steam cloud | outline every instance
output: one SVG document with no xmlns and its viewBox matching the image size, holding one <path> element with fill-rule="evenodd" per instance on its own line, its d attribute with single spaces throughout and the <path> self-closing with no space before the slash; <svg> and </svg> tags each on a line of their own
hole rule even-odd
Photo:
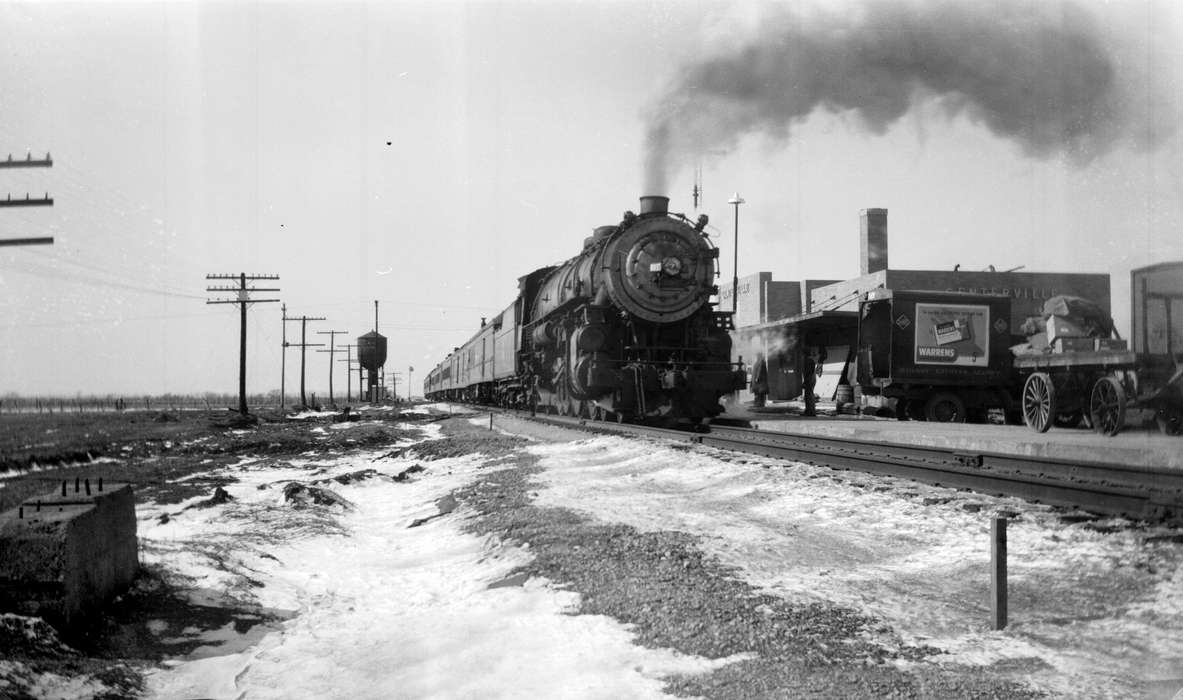
<svg viewBox="0 0 1183 700">
<path fill-rule="evenodd" d="M 647 192 L 666 192 L 666 176 L 697 158 L 730 150 L 743 135 L 755 132 L 786 140 L 794 123 L 802 121 L 818 108 L 853 114 L 870 132 L 881 133 L 919 104 L 933 100 L 951 115 L 966 114 L 1036 158 L 1062 153 L 1077 164 L 1085 164 L 1125 139 L 1142 146 L 1153 141 L 1151 131 L 1130 115 L 1113 57 L 1093 19 L 1073 4 L 1014 0 L 998 1 L 914 0 L 902 2 L 873 2 L 807 15 L 786 13 L 763 23 L 759 35 L 727 52 L 683 68 L 681 75 L 648 115 L 645 161 Z"/>
</svg>

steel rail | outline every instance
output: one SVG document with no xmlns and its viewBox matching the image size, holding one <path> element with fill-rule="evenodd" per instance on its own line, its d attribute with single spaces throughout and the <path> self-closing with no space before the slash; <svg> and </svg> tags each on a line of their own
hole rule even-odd
<svg viewBox="0 0 1183 700">
<path fill-rule="evenodd" d="M 603 433 L 647 436 L 684 442 L 688 441 L 719 449 L 834 468 L 904 478 L 943 487 L 968 490 L 994 496 L 1011 496 L 1038 503 L 1148 521 L 1183 523 L 1183 469 L 1135 466 L 892 443 L 729 427 L 711 426 L 709 433 L 697 433 L 624 423 L 601 422 L 549 415 L 532 416 L 524 411 L 524 417 L 562 427 Z"/>
</svg>

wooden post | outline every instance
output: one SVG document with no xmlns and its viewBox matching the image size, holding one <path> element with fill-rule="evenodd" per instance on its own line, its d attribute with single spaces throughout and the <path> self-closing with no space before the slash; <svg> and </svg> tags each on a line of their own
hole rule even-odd
<svg viewBox="0 0 1183 700">
<path fill-rule="evenodd" d="M 1003 517 L 994 517 L 991 523 L 991 580 L 992 630 L 1001 630 L 1005 628 L 1008 620 L 1007 593 L 1007 539 L 1006 535 L 1007 519 Z"/>
<path fill-rule="evenodd" d="M 489 429 L 493 431 L 493 414 L 491 411 L 489 418 Z"/>
</svg>

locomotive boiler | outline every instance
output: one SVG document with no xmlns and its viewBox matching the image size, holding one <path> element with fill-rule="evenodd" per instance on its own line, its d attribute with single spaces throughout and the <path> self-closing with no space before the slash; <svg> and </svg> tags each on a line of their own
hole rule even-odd
<svg viewBox="0 0 1183 700">
<path fill-rule="evenodd" d="M 525 406 L 597 418 L 613 415 L 619 420 L 662 418 L 700 422 L 720 413 L 719 396 L 744 387 L 745 372 L 730 361 L 732 314 L 713 310 L 718 252 L 704 232 L 706 215 L 692 222 L 683 216 L 669 213 L 667 197 L 643 196 L 638 213 L 626 212 L 619 224 L 599 227 L 586 239 L 581 253 L 561 264 L 536 270 L 519 279 L 519 294 L 514 303 L 430 373 L 425 381 L 425 395 Z"/>
</svg>

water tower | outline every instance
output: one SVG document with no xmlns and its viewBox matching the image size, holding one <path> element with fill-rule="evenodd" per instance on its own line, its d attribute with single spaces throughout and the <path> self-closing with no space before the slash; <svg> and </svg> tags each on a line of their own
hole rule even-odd
<svg viewBox="0 0 1183 700">
<path fill-rule="evenodd" d="M 381 383 L 380 374 L 387 357 L 387 338 L 377 332 L 378 322 L 378 301 L 375 300 L 375 330 L 357 337 L 357 347 L 360 366 L 367 371 L 366 394 L 371 402 L 375 403 L 379 400 Z"/>
</svg>

